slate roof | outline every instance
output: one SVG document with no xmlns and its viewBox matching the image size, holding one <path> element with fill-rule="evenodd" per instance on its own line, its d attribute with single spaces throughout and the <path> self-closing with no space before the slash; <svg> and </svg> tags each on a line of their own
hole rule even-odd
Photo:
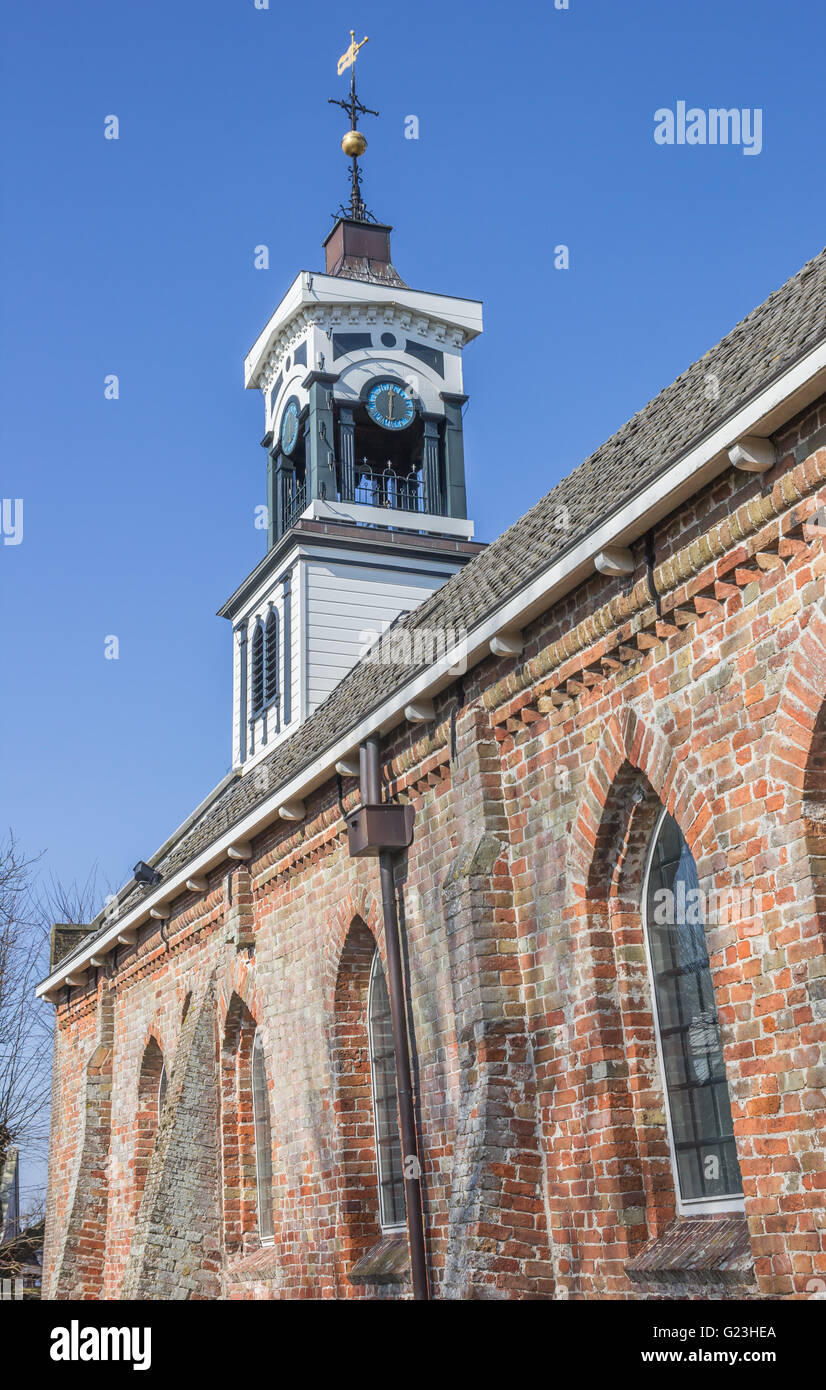
<svg viewBox="0 0 826 1390">
<path fill-rule="evenodd" d="M 826 249 L 746 317 L 722 341 L 672 383 L 490 545 L 398 624 L 431 628 L 474 627 L 505 600 L 512 597 L 679 458 L 756 395 L 826 336 Z M 359 663 L 299 729 L 258 766 L 268 768 L 268 779 L 239 775 L 223 787 L 194 824 L 187 826 L 151 861 L 164 878 L 187 863 L 370 713 L 414 675 L 412 667 Z M 552 524 L 558 507 L 567 507 L 571 526 L 563 532 Z M 144 890 L 131 888 L 119 905 L 124 912 L 140 901 Z M 717 393 L 708 389 L 709 373 L 717 379 Z"/>
</svg>

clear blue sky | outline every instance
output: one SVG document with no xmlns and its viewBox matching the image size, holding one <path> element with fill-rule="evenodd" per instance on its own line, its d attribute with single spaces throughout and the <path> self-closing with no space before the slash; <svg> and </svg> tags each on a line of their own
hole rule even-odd
<svg viewBox="0 0 826 1390">
<path fill-rule="evenodd" d="M 60 878 L 84 877 L 95 860 L 113 887 L 125 880 L 222 776 L 230 760 L 230 627 L 214 611 L 263 553 L 253 509 L 266 498 L 262 400 L 242 387 L 242 358 L 299 268 L 319 268 L 331 213 L 346 192 L 342 113 L 326 103 L 347 86 L 334 70 L 352 24 L 371 40 L 358 62 L 362 97 L 382 114 L 367 124 L 366 201 L 394 226 L 394 262 L 412 286 L 484 299 L 487 331 L 466 353 L 468 492 L 481 539 L 492 538 L 824 245 L 822 78 L 826 15 L 821 0 L 698 0 L 687 6 L 652 0 L 571 0 L 567 13 L 546 0 L 521 3 L 313 4 L 256 10 L 253 0 L 141 0 L 141 4 L 6 0 L 0 92 L 3 120 L 1 497 L 24 498 L 24 543 L 1 547 L 0 817 Z M 657 147 L 654 111 L 683 99 L 696 106 L 762 108 L 764 147 L 756 158 L 734 148 Z M 552 269 L 554 244 L 570 245 L 571 270 Z M 253 247 L 269 244 L 271 270 L 253 269 Z M 120 400 L 104 400 L 106 374 L 119 374 Z M 406 115 L 420 117 L 420 140 L 402 138 Z M 120 140 L 104 140 L 104 117 L 119 116 Z M 120 660 L 104 660 L 106 636 L 119 637 Z"/>
</svg>

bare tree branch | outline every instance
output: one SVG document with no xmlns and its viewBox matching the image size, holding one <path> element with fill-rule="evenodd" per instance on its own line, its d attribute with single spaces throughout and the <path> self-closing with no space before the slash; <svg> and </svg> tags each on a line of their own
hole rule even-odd
<svg viewBox="0 0 826 1390">
<path fill-rule="evenodd" d="M 36 881 L 33 872 L 37 860 L 25 858 L 11 830 L 0 844 L 0 1169 L 5 1151 L 10 1145 L 24 1146 L 28 1155 L 45 1155 L 48 1138 L 48 1116 L 53 1009 L 35 996 L 35 984 L 48 973 L 50 930 L 54 922 L 90 923 L 103 902 L 95 866 L 84 883 L 64 886 L 52 877 L 44 883 Z"/>
</svg>

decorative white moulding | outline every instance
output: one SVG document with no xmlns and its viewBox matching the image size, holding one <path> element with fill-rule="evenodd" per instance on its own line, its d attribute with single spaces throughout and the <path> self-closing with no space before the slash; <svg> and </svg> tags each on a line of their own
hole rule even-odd
<svg viewBox="0 0 826 1390">
<path fill-rule="evenodd" d="M 405 719 L 411 723 L 431 722 L 435 717 L 435 711 L 433 701 L 422 697 L 405 706 L 404 713 Z"/>
<path fill-rule="evenodd" d="M 134 944 L 137 939 L 137 927 L 126 927 L 117 934 L 117 939 L 120 944 L 129 945 Z"/>
<path fill-rule="evenodd" d="M 244 842 L 239 842 L 229 846 L 227 850 L 228 858 L 236 860 L 246 860 L 250 858 L 251 854 L 251 844 Z"/>
<path fill-rule="evenodd" d="M 521 631 L 503 631 L 492 638 L 489 645 L 491 654 L 501 656 L 516 656 L 522 652 L 524 645 L 524 639 Z"/>
<path fill-rule="evenodd" d="M 596 570 L 607 576 L 620 576 L 632 574 L 635 568 L 634 558 L 630 549 L 621 547 L 607 547 L 596 555 L 594 562 Z"/>
<path fill-rule="evenodd" d="M 89 963 L 92 968 L 101 968 L 105 963 L 106 955 L 102 953 L 100 954 L 96 954 L 90 957 Z"/>
<path fill-rule="evenodd" d="M 44 997 L 50 1004 L 58 1004 L 60 997 L 60 987 L 57 987 L 44 993 Z"/>
<path fill-rule="evenodd" d="M 296 799 L 285 803 L 279 806 L 278 811 L 279 817 L 284 820 L 291 821 L 300 821 L 304 819 L 306 814 L 304 801 Z"/>
<path fill-rule="evenodd" d="M 771 468 L 777 461 L 777 450 L 770 439 L 756 436 L 746 436 L 729 449 L 728 454 L 733 466 L 743 471 L 761 474 Z"/>
<path fill-rule="evenodd" d="M 171 909 L 168 904 L 161 904 L 151 908 L 149 914 L 151 918 L 158 920 L 166 920 L 170 915 Z"/>
<path fill-rule="evenodd" d="M 77 986 L 86 983 L 86 969 L 81 970 L 78 968 L 71 973 L 66 975 L 65 980 L 66 984 L 70 986 Z"/>
<path fill-rule="evenodd" d="M 208 881 L 206 877 L 191 877 L 186 880 L 186 886 L 189 891 L 194 892 L 202 892 L 206 890 L 208 885 Z"/>
<path fill-rule="evenodd" d="M 358 776 L 360 772 L 360 762 L 358 756 L 354 755 L 350 755 L 336 762 L 335 767 L 336 772 L 342 777 L 349 776 Z"/>
</svg>

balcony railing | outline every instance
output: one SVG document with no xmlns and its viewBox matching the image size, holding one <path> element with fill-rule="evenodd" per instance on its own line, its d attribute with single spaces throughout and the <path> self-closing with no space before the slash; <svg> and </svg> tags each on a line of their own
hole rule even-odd
<svg viewBox="0 0 826 1390">
<path fill-rule="evenodd" d="M 414 514 L 442 513 L 438 500 L 427 499 L 425 482 L 420 472 L 401 473 L 389 465 L 382 468 L 364 460 L 348 468 L 336 465 L 337 486 L 334 500 L 345 503 L 350 502 L 379 509 L 396 510 Z M 282 508 L 282 534 L 292 527 L 307 507 L 309 501 L 306 482 L 293 477 L 283 497 Z M 322 488 L 321 500 L 328 500 Z"/>
<path fill-rule="evenodd" d="M 290 529 L 298 518 L 307 507 L 306 483 L 296 481 L 290 493 L 284 497 L 283 508 L 283 531 Z"/>
<path fill-rule="evenodd" d="M 418 473 L 399 474 L 390 466 L 380 469 L 363 462 L 355 466 L 355 485 L 352 498 L 340 496 L 339 500 L 350 500 L 363 505 L 420 513 L 426 512 L 423 480 Z"/>
</svg>

